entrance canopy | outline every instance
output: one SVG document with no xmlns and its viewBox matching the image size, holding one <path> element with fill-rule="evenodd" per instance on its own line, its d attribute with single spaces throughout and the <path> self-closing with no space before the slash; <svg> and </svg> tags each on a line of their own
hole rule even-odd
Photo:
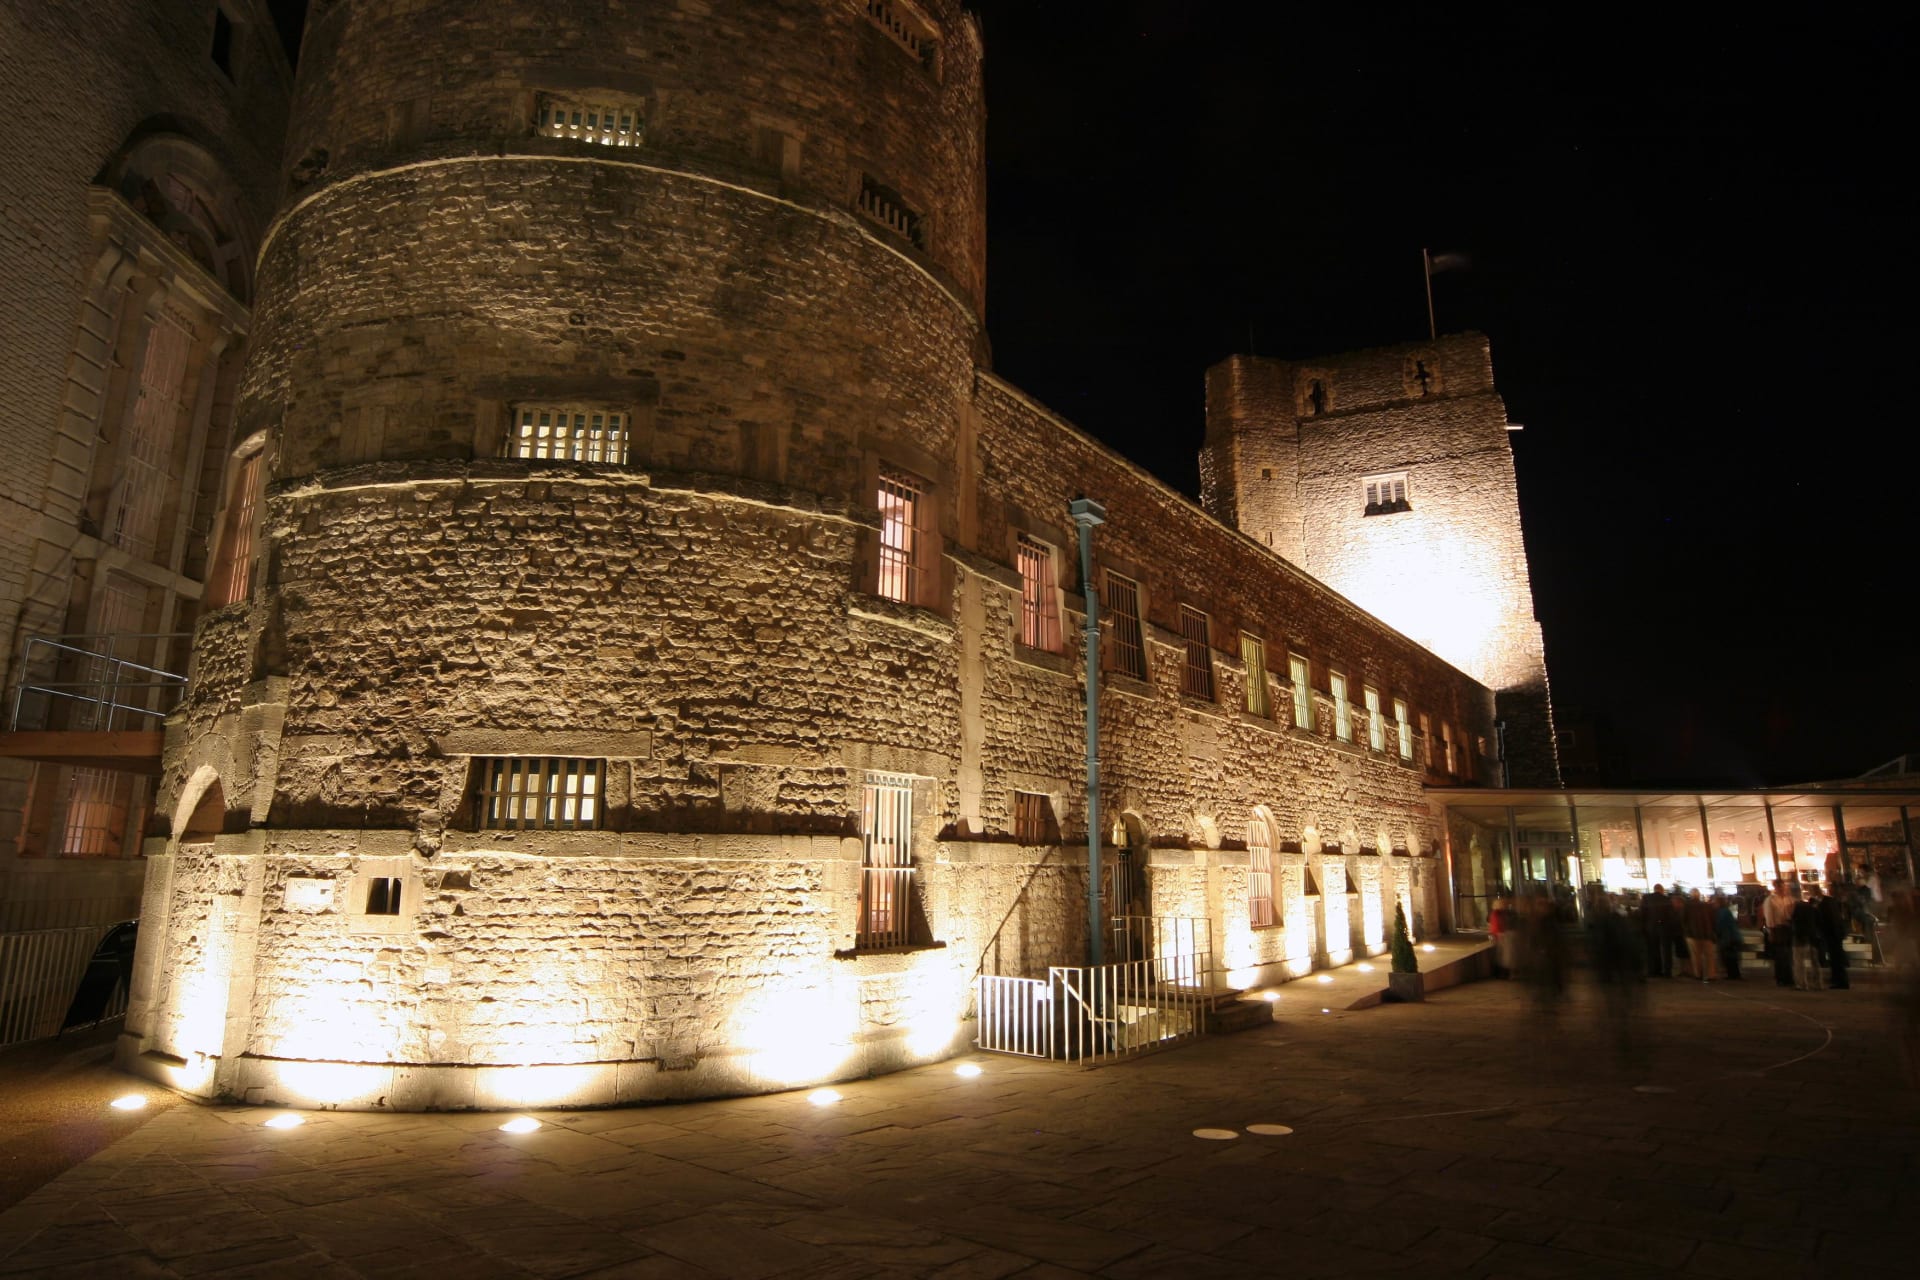
<svg viewBox="0 0 1920 1280">
<path fill-rule="evenodd" d="M 1664 887 L 1729 893 L 1783 878 L 1809 885 L 1866 884 L 1884 894 L 1914 885 L 1920 815 L 1920 789 L 1856 786 L 1733 792 L 1499 790 L 1475 788 L 1429 788 L 1427 795 L 1446 836 L 1457 928 L 1483 928 L 1493 899 L 1518 892 L 1573 892 L 1595 885 L 1616 892 Z"/>
</svg>

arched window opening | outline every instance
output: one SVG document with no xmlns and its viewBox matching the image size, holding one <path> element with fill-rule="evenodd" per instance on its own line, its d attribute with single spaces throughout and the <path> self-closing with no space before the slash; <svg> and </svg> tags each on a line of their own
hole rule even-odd
<svg viewBox="0 0 1920 1280">
<path fill-rule="evenodd" d="M 249 301 L 248 269 L 252 254 L 234 187 L 212 155 L 200 145 L 176 133 L 153 129 L 145 125 L 107 167 L 100 180 L 177 247 L 189 255 L 239 302 Z"/>
</svg>

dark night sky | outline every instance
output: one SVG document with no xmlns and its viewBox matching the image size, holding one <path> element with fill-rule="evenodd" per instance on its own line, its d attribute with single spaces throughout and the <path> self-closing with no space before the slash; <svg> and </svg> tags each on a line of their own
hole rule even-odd
<svg viewBox="0 0 1920 1280">
<path fill-rule="evenodd" d="M 1472 270 L 1435 280 L 1440 326 L 1488 332 L 1514 438 L 1534 588 L 1560 713 L 1597 722 L 1622 755 L 1622 783 L 1779 784 L 1852 774 L 1920 745 L 1920 689 L 1913 680 L 1916 444 L 1904 386 L 1914 376 L 1917 240 L 1906 91 L 1912 22 L 1886 9 L 1777 18 L 1756 8 L 1689 17 L 1689 8 L 1289 5 L 1171 0 L 977 0 L 987 43 L 990 328 L 998 372 L 1185 491 L 1195 491 L 1205 366 L 1240 349 L 1296 357 L 1421 337 L 1420 248 L 1471 253 Z"/>
<path fill-rule="evenodd" d="M 1184 490 L 1195 491 L 1205 366 L 1238 349 L 1289 357 L 1413 339 L 1425 332 L 1419 249 L 1470 252 L 1471 272 L 1435 278 L 1440 327 L 1488 332 L 1511 420 L 1535 594 L 1561 713 L 1596 720 L 1624 756 L 1621 782 L 1786 783 L 1853 774 L 1920 745 L 1920 700 L 1912 676 L 1916 532 L 1908 489 L 1919 456 L 1904 395 L 1915 355 L 1911 139 L 1902 131 L 1911 30 L 1754 19 L 1708 21 L 1606 9 L 1582 27 L 1549 5 L 1462 19 L 1479 7 L 1137 3 L 1059 5 L 983 0 L 989 112 L 989 323 L 998 371 Z"/>
</svg>

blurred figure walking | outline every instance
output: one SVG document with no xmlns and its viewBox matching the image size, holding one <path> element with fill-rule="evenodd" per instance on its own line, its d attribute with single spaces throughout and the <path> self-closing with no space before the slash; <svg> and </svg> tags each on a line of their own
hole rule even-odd
<svg viewBox="0 0 1920 1280">
<path fill-rule="evenodd" d="M 1649 977 L 1672 977 L 1672 946 L 1675 935 L 1675 924 L 1671 904 L 1663 885 L 1657 883 L 1640 901 L 1641 926 L 1647 957 L 1647 973 Z"/>
<path fill-rule="evenodd" d="M 1773 891 L 1762 904 L 1762 921 L 1770 956 L 1773 961 L 1776 983 L 1782 987 L 1795 986 L 1792 918 L 1798 895 L 1789 893 L 1784 878 L 1773 881 Z"/>
<path fill-rule="evenodd" d="M 1730 902 L 1723 894 L 1715 898 L 1714 925 L 1714 938 L 1717 946 L 1721 967 L 1728 980 L 1741 980 L 1741 954 L 1744 942 L 1737 918 Z"/>
<path fill-rule="evenodd" d="M 1694 889 L 1685 901 L 1681 911 L 1683 931 L 1689 955 L 1689 976 L 1705 982 L 1710 980 L 1713 969 L 1714 941 L 1715 931 L 1713 913 L 1698 889 Z"/>
<path fill-rule="evenodd" d="M 1848 973 L 1849 961 L 1844 947 L 1852 924 L 1849 909 L 1836 895 L 1819 896 L 1815 902 L 1819 934 L 1827 956 L 1828 984 L 1831 989 L 1847 989 L 1850 985 Z"/>
</svg>

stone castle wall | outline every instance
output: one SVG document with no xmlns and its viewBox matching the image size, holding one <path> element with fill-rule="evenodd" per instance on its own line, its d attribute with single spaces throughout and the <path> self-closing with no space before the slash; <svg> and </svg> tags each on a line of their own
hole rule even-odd
<svg viewBox="0 0 1920 1280">
<path fill-rule="evenodd" d="M 760 3 L 717 18 L 706 5 L 569 6 L 537 42 L 494 8 L 336 0 L 313 16 L 289 158 L 296 193 L 269 237 L 240 421 L 270 437 L 264 561 L 253 597 L 204 618 L 193 686 L 172 724 L 124 1062 L 198 1093 L 319 1105 L 411 1107 L 607 1103 L 778 1088 L 932 1060 L 962 1040 L 974 973 L 1030 975 L 1087 954 L 1081 598 L 1066 503 L 1083 494 L 1108 504 L 1097 562 L 1141 582 L 1150 678 L 1103 680 L 1101 707 L 1107 848 L 1153 913 L 1203 918 L 1236 985 L 1280 979 L 1382 947 L 1396 899 L 1428 930 L 1441 927 L 1424 779 L 1442 777 L 1432 741 L 1369 750 L 1364 687 L 1447 726 L 1461 755 L 1452 780 L 1486 776 L 1494 710 L 1490 691 L 980 370 L 978 38 L 956 4 L 931 7 L 945 40 L 933 75 L 850 3 Z M 567 755 L 606 762 L 600 823 L 582 831 L 480 829 L 472 800 L 476 758 Z M 912 946 L 860 947 L 863 788 L 872 772 L 912 779 Z M 507 418 L 519 404 L 572 401 L 622 408 L 637 426 L 624 466 L 503 458 Z M 516 105 L 558 88 L 647 94 L 648 143 L 614 150 L 534 137 Z M 927 587 L 909 604 L 875 594 L 879 467 L 909 470 L 927 484 Z M 1052 545 L 1064 641 L 1056 654 L 1018 645 L 1020 533 Z M 852 180 L 891 164 L 893 189 L 934 211 L 924 249 L 850 210 Z M 812 105 L 796 170 L 750 174 L 760 113 Z M 1278 928 L 1249 926 L 1247 828 L 1258 806 L 1273 829 Z M 1180 694 L 1180 605 L 1210 615 L 1214 697 Z M 1270 714 L 1247 715 L 1241 630 L 1267 641 Z M 1015 832 L 1015 792 L 1046 794 L 1061 831 L 1036 845 Z M 1287 652 L 1310 657 L 1314 727 L 1291 726 Z M 1350 679 L 1354 741 L 1335 741 L 1329 671 Z M 372 910 L 396 882 L 399 910 Z"/>
</svg>

